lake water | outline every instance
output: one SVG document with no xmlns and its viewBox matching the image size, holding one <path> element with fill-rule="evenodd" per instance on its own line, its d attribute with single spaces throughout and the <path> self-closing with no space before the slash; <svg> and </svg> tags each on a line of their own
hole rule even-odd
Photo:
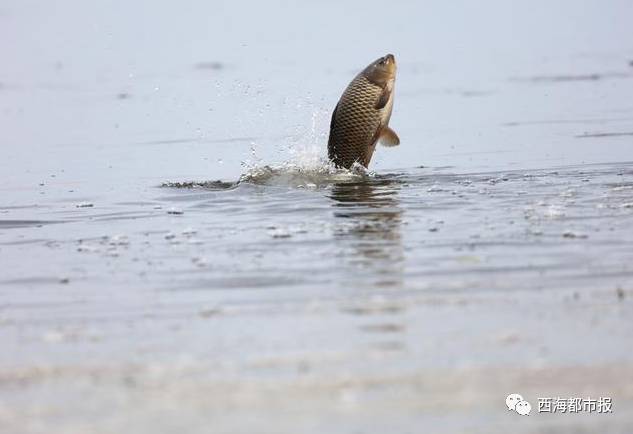
<svg viewBox="0 0 633 434">
<path fill-rule="evenodd" d="M 633 413 L 633 358 L 630 351 L 633 280 L 633 46 L 630 34 L 631 2 L 473 2 L 270 2 L 88 3 L 68 0 L 59 2 L 7 1 L 0 5 L 0 151 L 0 432 L 25 433 L 215 432 L 219 433 L 416 432 L 629 432 Z M 402 138 L 399 148 L 378 148 L 368 174 L 332 169 L 325 160 L 330 114 L 345 86 L 364 65 L 391 51 L 399 64 L 391 126 Z M 546 414 L 537 412 L 538 397 L 612 397 L 613 414 Z M 509 393 L 521 393 L 534 409 L 528 419 L 507 410 L 504 399 Z"/>
</svg>

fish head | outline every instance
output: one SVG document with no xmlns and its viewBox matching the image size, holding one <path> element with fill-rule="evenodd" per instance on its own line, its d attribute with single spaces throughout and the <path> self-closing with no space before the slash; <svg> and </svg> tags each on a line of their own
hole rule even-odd
<svg viewBox="0 0 633 434">
<path fill-rule="evenodd" d="M 395 78 L 397 67 L 395 58 L 393 54 L 387 54 L 373 62 L 364 69 L 362 74 L 371 82 L 382 87 L 389 82 L 393 82 Z"/>
</svg>

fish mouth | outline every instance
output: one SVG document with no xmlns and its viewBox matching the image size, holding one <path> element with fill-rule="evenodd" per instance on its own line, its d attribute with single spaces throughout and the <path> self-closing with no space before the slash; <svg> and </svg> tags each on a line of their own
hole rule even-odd
<svg viewBox="0 0 633 434">
<path fill-rule="evenodd" d="M 395 73 L 396 67 L 396 63 L 395 56 L 390 53 L 385 55 L 382 59 L 387 69 L 391 74 Z"/>
</svg>

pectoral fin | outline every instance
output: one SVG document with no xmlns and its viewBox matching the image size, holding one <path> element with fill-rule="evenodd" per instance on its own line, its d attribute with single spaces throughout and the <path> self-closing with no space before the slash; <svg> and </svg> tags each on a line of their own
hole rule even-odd
<svg viewBox="0 0 633 434">
<path fill-rule="evenodd" d="M 391 86 L 385 86 L 383 89 L 381 94 L 374 107 L 379 110 L 385 107 L 389 100 L 392 92 L 392 90 Z"/>
<path fill-rule="evenodd" d="M 379 141 L 383 146 L 390 147 L 398 146 L 400 142 L 399 138 L 395 132 L 386 125 L 381 131 L 379 138 Z"/>
</svg>

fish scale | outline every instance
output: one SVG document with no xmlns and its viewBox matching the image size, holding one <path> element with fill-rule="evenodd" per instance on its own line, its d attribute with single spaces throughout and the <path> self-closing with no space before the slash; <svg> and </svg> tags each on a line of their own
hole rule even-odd
<svg viewBox="0 0 633 434">
<path fill-rule="evenodd" d="M 380 96 L 382 89 L 372 83 L 360 74 L 350 84 L 345 91 L 334 114 L 328 147 L 331 158 L 339 165 L 350 167 L 357 159 L 362 165 L 367 166 L 376 146 L 366 146 L 373 139 L 381 123 L 383 109 L 375 110 L 374 105 Z"/>
</svg>

